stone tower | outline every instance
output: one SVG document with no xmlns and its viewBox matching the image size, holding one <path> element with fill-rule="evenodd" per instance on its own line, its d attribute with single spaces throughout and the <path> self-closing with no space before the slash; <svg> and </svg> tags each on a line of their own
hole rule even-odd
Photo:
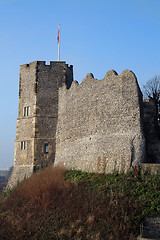
<svg viewBox="0 0 160 240">
<path fill-rule="evenodd" d="M 50 65 L 46 65 L 44 61 L 37 61 L 29 64 L 21 65 L 20 68 L 19 93 L 19 109 L 17 121 L 17 127 L 15 145 L 14 164 L 14 168 L 7 187 L 11 187 L 26 177 L 30 176 L 33 172 L 54 162 L 55 154 L 55 138 L 57 121 L 58 111 L 58 90 L 64 83 L 67 89 L 70 88 L 73 78 L 73 66 L 69 66 L 64 62 L 50 62 Z"/>
</svg>

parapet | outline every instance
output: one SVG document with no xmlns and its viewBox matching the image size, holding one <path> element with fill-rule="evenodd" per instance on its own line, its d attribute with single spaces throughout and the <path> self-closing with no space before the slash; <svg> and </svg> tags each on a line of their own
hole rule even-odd
<svg viewBox="0 0 160 240">
<path fill-rule="evenodd" d="M 72 68 L 73 68 L 73 65 L 70 65 L 69 67 L 68 63 L 67 65 L 65 61 L 50 61 L 48 65 L 46 62 L 47 61 L 33 61 L 35 62 L 31 62 L 26 64 L 20 65 L 20 67 L 27 67 L 25 68 L 35 65 L 40 65 L 51 66 L 56 64 L 60 65 L 58 64 L 62 65 L 60 64 L 66 64 L 67 67 Z"/>
<path fill-rule="evenodd" d="M 128 91 L 126 92 L 133 90 L 132 87 L 133 84 L 134 86 L 135 93 L 136 91 L 138 95 L 142 96 L 142 93 L 138 84 L 138 82 L 136 76 L 133 72 L 129 70 L 124 70 L 119 76 L 118 74 L 115 70 L 111 70 L 107 72 L 103 79 L 97 80 L 99 79 L 94 78 L 94 76 L 92 73 L 88 73 L 82 81 L 82 82 L 76 87 L 81 88 L 83 85 L 84 87 L 91 84 L 93 88 L 94 84 L 95 86 L 95 87 L 99 85 L 107 85 L 105 84 L 114 85 L 119 84 L 123 87 L 120 88 L 123 89 L 123 92 Z M 71 90 L 73 86 L 74 82 L 73 80 L 70 90 Z"/>
<path fill-rule="evenodd" d="M 37 61 L 35 61 L 30 63 L 29 63 L 21 65 L 20 64 L 20 69 L 25 68 L 29 68 L 33 66 L 36 66 L 37 65 Z"/>
</svg>

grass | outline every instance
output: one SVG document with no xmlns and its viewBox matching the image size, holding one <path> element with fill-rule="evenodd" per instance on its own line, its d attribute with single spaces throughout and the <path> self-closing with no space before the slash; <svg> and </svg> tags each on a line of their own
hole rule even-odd
<svg viewBox="0 0 160 240">
<path fill-rule="evenodd" d="M 74 239 L 81 240 L 89 239 L 100 240 L 105 240 L 136 239 L 139 233 L 139 227 L 144 218 L 150 216 L 160 216 L 160 176 L 151 174 L 150 172 L 141 173 L 139 168 L 136 177 L 133 170 L 127 173 L 121 173 L 115 172 L 109 175 L 90 173 L 85 173 L 78 171 L 65 171 L 65 169 L 57 167 L 49 167 L 32 175 L 30 178 L 25 180 L 21 183 L 9 194 L 1 199 L 0 210 L 0 239 L 27 239 L 38 239 L 42 240 L 57 239 L 66 239 L 70 240 Z"/>
</svg>

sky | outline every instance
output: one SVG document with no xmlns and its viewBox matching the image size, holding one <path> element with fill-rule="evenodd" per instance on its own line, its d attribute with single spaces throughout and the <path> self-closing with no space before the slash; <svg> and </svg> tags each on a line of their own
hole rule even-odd
<svg viewBox="0 0 160 240">
<path fill-rule="evenodd" d="M 16 135 L 16 121 L 18 114 L 19 66 L 34 61 L 57 61 L 58 55 L 57 38 L 58 26 L 60 23 L 60 60 L 72 65 L 74 70 L 74 80 L 81 82 L 87 73 L 93 73 L 94 77 L 98 79 L 103 79 L 108 70 L 114 69 L 119 75 L 125 69 L 132 70 L 136 75 L 141 89 L 148 79 L 160 74 L 160 0 L 81 0 L 79 1 L 71 0 L 0 0 L 0 111 L 0 168 L 8 168 L 14 165 L 14 142 Z"/>
</svg>

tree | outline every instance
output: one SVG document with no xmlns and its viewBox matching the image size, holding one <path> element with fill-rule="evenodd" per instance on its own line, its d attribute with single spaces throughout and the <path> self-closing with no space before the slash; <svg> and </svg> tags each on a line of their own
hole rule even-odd
<svg viewBox="0 0 160 240">
<path fill-rule="evenodd" d="M 149 104 L 149 109 L 146 108 L 147 112 L 146 110 L 147 119 L 145 119 L 144 126 L 146 141 L 146 150 L 148 162 L 153 162 L 151 163 L 159 162 L 160 160 L 160 143 L 159 145 L 160 137 L 160 75 L 158 76 L 156 75 L 151 79 L 147 81 L 145 85 L 143 85 L 143 92 L 144 98 L 148 98 L 152 100 L 152 102 L 150 106 Z M 144 110 L 145 112 L 145 107 Z"/>
<path fill-rule="evenodd" d="M 158 106 L 160 103 L 160 74 L 159 76 L 155 75 L 152 79 L 148 80 L 144 86 L 143 84 L 143 90 L 144 96 L 146 99 L 146 97 L 154 100 Z"/>
<path fill-rule="evenodd" d="M 160 75 L 155 75 L 152 79 L 148 80 L 144 86 L 143 84 L 143 90 L 144 98 L 148 98 L 153 100 L 155 103 L 157 108 L 156 113 L 157 111 L 157 115 L 156 119 L 157 119 L 159 123 L 160 121 Z"/>
</svg>

